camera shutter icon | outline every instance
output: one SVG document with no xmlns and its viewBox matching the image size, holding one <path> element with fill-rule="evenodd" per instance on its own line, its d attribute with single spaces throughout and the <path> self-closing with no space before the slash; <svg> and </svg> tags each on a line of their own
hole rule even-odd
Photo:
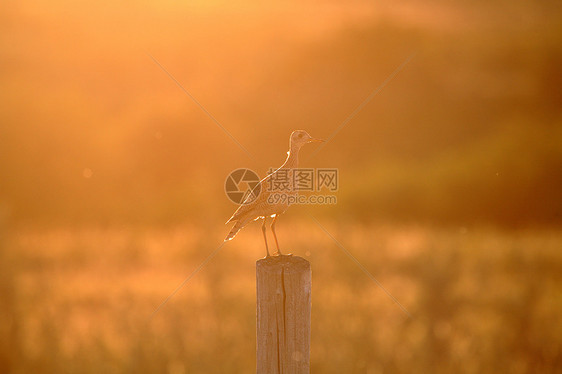
<svg viewBox="0 0 562 374">
<path fill-rule="evenodd" d="M 233 171 L 228 176 L 225 182 L 225 192 L 231 201 L 237 204 L 248 204 L 255 200 L 259 195 L 261 191 L 260 181 L 258 175 L 250 169 L 241 168 Z"/>
</svg>

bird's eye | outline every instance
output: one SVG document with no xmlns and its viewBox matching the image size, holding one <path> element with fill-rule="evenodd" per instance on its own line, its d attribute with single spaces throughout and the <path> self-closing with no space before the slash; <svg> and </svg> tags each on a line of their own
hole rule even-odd
<svg viewBox="0 0 562 374">
<path fill-rule="evenodd" d="M 302 132 L 301 134 L 298 135 L 299 138 L 302 138 L 303 136 Z"/>
</svg>

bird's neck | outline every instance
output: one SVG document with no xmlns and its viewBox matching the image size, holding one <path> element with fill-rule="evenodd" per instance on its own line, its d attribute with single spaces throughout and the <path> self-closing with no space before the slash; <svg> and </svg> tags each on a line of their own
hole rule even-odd
<svg viewBox="0 0 562 374">
<path fill-rule="evenodd" d="M 283 168 L 297 168 L 298 166 L 298 159 L 300 148 L 300 147 L 295 146 L 291 145 L 289 152 L 288 150 L 288 155 L 286 160 L 284 164 L 283 163 Z"/>
</svg>

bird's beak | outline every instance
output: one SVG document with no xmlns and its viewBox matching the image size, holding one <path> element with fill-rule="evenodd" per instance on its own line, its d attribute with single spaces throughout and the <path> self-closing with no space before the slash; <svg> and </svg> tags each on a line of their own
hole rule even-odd
<svg viewBox="0 0 562 374">
<path fill-rule="evenodd" d="M 325 140 L 321 139 L 312 138 L 308 140 L 308 143 L 315 142 L 325 142 Z"/>
</svg>

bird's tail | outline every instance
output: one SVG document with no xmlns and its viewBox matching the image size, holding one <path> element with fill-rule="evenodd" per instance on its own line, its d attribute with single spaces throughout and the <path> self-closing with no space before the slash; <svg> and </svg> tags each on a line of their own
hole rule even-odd
<svg viewBox="0 0 562 374">
<path fill-rule="evenodd" d="M 235 222 L 235 224 L 227 236 L 224 241 L 229 241 L 233 239 L 237 234 L 245 225 L 247 222 L 247 220 L 239 220 Z"/>
</svg>

